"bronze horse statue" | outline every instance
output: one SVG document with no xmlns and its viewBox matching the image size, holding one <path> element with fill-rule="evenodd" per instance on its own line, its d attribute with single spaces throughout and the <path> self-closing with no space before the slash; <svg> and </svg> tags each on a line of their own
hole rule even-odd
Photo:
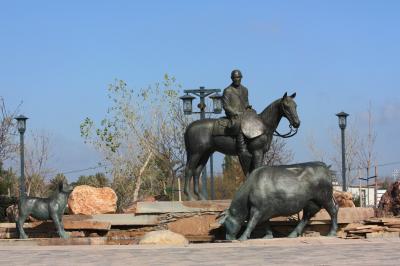
<svg viewBox="0 0 400 266">
<path fill-rule="evenodd" d="M 202 200 L 207 200 L 199 191 L 199 177 L 211 154 L 216 151 L 229 155 L 238 155 L 237 147 L 235 137 L 231 135 L 217 135 L 213 134 L 214 125 L 219 119 L 205 119 L 192 122 L 187 128 L 184 135 L 187 156 L 187 160 L 185 168 L 185 179 L 184 192 L 189 200 L 193 200 L 194 197 L 189 188 L 191 178 L 193 177 L 194 181 L 194 192 L 197 197 Z M 246 162 L 240 160 L 242 170 L 247 177 L 252 170 L 261 166 L 263 162 L 265 153 L 269 150 L 272 140 L 274 134 L 282 117 L 287 117 L 291 127 L 297 129 L 300 125 L 300 121 L 297 114 L 296 108 L 297 106 L 294 100 L 296 93 L 288 96 L 286 92 L 283 97 L 276 100 L 263 110 L 258 116 L 264 125 L 265 129 L 262 135 L 247 140 L 247 145 L 249 153 L 249 160 Z"/>
</svg>

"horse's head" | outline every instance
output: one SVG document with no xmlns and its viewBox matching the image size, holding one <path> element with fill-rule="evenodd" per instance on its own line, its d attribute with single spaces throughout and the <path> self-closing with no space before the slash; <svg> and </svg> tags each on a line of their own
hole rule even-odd
<svg viewBox="0 0 400 266">
<path fill-rule="evenodd" d="M 280 102 L 281 104 L 281 109 L 284 117 L 286 117 L 291 125 L 295 128 L 299 128 L 300 124 L 300 121 L 298 117 L 297 110 L 296 111 L 297 106 L 296 102 L 294 100 L 296 93 L 294 93 L 290 96 L 288 96 L 286 91 Z"/>
</svg>

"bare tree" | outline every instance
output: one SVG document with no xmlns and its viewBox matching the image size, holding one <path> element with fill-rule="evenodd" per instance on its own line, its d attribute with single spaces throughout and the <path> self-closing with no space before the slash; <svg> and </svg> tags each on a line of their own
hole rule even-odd
<svg viewBox="0 0 400 266">
<path fill-rule="evenodd" d="M 360 151 L 359 155 L 360 165 L 361 168 L 366 169 L 366 173 L 369 178 L 370 176 L 370 170 L 372 166 L 372 164 L 376 159 L 375 143 L 376 139 L 377 136 L 374 128 L 374 124 L 372 112 L 372 105 L 370 101 L 367 111 L 367 115 L 368 125 L 367 135 L 363 138 L 361 140 L 361 144 Z"/>
<path fill-rule="evenodd" d="M 147 142 L 148 147 L 151 149 L 155 156 L 153 164 L 158 170 L 157 180 L 165 191 L 166 184 L 169 183 L 171 188 L 174 187 L 176 180 L 182 176 L 185 165 L 186 155 L 184 140 L 184 133 L 187 126 L 191 121 L 189 117 L 184 115 L 178 95 L 178 91 L 181 87 L 175 84 L 176 80 L 172 77 L 165 76 L 163 86 L 164 90 L 167 94 L 167 97 L 163 97 L 159 102 L 158 107 L 154 109 L 155 115 L 158 118 L 153 133 L 148 135 Z M 157 92 L 158 95 L 163 93 Z"/>
<path fill-rule="evenodd" d="M 54 171 L 49 168 L 48 163 L 50 156 L 50 146 L 51 144 L 49 135 L 44 132 L 37 133 L 33 132 L 30 139 L 25 148 L 25 170 L 27 194 L 35 196 L 42 196 L 47 194 L 47 188 L 45 182 L 45 177 L 54 172 Z"/>
<path fill-rule="evenodd" d="M 284 139 L 276 137 L 271 141 L 271 146 L 268 152 L 265 154 L 264 159 L 264 164 L 267 165 L 273 165 L 286 164 L 290 162 L 293 158 L 293 151 L 286 147 L 286 143 Z"/>
<path fill-rule="evenodd" d="M 320 161 L 324 162 L 327 161 L 327 152 L 321 149 L 316 143 L 316 142 L 315 138 L 313 134 L 309 134 L 307 137 L 306 142 L 307 142 L 307 146 L 311 153 L 314 160 Z"/>
<path fill-rule="evenodd" d="M 0 163 L 4 163 L 8 159 L 10 159 L 14 157 L 18 148 L 18 145 L 15 138 L 16 136 L 16 130 L 14 121 L 14 117 L 16 117 L 17 112 L 19 109 L 19 105 L 15 110 L 10 112 L 6 107 L 4 99 L 0 96 Z"/>
<path fill-rule="evenodd" d="M 360 133 L 356 127 L 355 123 L 349 123 L 346 129 L 345 144 L 346 149 L 345 150 L 346 170 L 346 174 L 347 184 L 350 185 L 359 178 L 358 172 L 352 170 L 360 167 L 360 162 L 359 157 L 361 146 L 361 140 Z M 336 134 L 332 136 L 332 141 L 334 148 L 335 152 L 331 155 L 331 159 L 336 169 L 341 169 L 342 165 L 342 161 L 341 156 L 342 152 L 341 147 L 341 138 L 340 134 Z"/>
<path fill-rule="evenodd" d="M 350 185 L 363 176 L 360 169 L 367 169 L 367 174 L 369 177 L 369 170 L 376 157 L 374 146 L 376 138 L 376 134 L 373 125 L 373 119 L 371 102 L 367 110 L 368 128 L 366 135 L 361 134 L 358 128 L 359 125 L 354 122 L 348 123 L 346 130 L 345 143 L 346 176 L 347 182 Z M 316 145 L 313 137 L 311 136 L 307 139 L 309 149 L 315 159 L 323 161 L 328 161 L 333 163 L 335 169 L 341 169 L 342 165 L 342 160 L 341 156 L 342 152 L 341 143 L 341 137 L 338 130 L 331 130 L 330 131 L 331 140 L 334 148 L 334 153 L 329 153 Z M 356 119 L 352 120 L 356 122 Z M 338 180 L 340 183 L 341 179 Z"/>
</svg>

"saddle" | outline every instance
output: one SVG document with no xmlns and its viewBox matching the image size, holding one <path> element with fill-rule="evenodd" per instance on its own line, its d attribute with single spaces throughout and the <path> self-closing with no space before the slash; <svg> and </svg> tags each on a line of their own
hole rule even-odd
<svg viewBox="0 0 400 266">
<path fill-rule="evenodd" d="M 239 133 L 238 128 L 232 128 L 231 125 L 231 121 L 226 117 L 223 117 L 216 119 L 213 126 L 212 135 L 215 136 L 235 136 Z"/>
<path fill-rule="evenodd" d="M 231 121 L 226 117 L 222 117 L 218 119 L 214 122 L 212 134 L 214 136 L 235 136 L 238 134 L 240 129 L 246 137 L 250 139 L 257 137 L 263 134 L 266 130 L 265 125 L 255 112 L 250 111 L 244 113 L 240 124 L 240 128 L 238 127 L 231 127 Z"/>
</svg>

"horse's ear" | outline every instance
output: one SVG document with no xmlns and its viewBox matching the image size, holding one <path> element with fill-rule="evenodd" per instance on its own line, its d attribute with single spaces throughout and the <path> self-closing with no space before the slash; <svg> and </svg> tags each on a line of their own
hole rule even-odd
<svg viewBox="0 0 400 266">
<path fill-rule="evenodd" d="M 296 92 L 294 93 L 289 97 L 294 98 L 296 97 Z"/>
<path fill-rule="evenodd" d="M 287 92 L 286 91 L 284 95 L 283 98 L 284 100 L 287 96 Z"/>
</svg>

